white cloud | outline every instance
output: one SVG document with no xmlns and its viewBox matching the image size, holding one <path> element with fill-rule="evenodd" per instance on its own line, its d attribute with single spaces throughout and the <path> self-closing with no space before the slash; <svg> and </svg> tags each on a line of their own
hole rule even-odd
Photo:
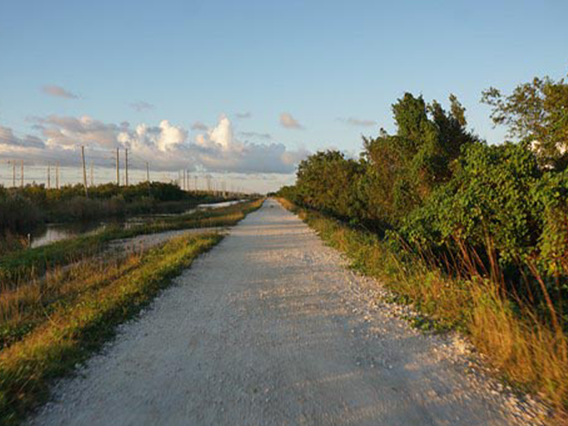
<svg viewBox="0 0 568 426">
<path fill-rule="evenodd" d="M 129 123 L 124 123 L 119 126 L 112 124 L 106 124 L 89 116 L 74 117 L 52 115 L 45 118 L 36 118 L 35 120 L 41 129 L 44 137 L 48 146 L 70 147 L 80 145 L 92 145 L 111 148 L 117 146 L 116 134 L 121 130 L 121 126 L 127 126 Z"/>
<path fill-rule="evenodd" d="M 196 150 L 195 155 L 199 163 L 203 165 L 209 171 L 226 171 L 244 173 L 290 173 L 294 171 L 296 163 L 308 155 L 307 151 L 302 149 L 290 152 L 282 143 L 261 144 L 251 143 L 244 143 L 234 137 L 234 132 L 230 120 L 222 115 L 217 125 L 205 134 L 201 134 L 196 137 Z"/>
<path fill-rule="evenodd" d="M 56 85 L 46 85 L 42 87 L 42 91 L 46 94 L 50 96 L 63 98 L 68 99 L 78 99 L 77 95 L 67 90 L 60 86 Z"/>
<path fill-rule="evenodd" d="M 141 112 L 154 109 L 155 107 L 154 105 L 144 101 L 137 101 L 130 104 L 131 107 L 138 112 Z"/>
<path fill-rule="evenodd" d="M 351 117 L 347 118 L 339 118 L 338 120 L 346 124 L 359 127 L 368 127 L 377 125 L 377 122 L 373 120 L 360 119 Z"/>
<path fill-rule="evenodd" d="M 280 116 L 280 123 L 283 127 L 291 129 L 302 129 L 304 128 L 290 113 L 282 112 Z"/>
<path fill-rule="evenodd" d="M 132 127 L 127 121 L 120 124 L 105 123 L 88 116 L 76 117 L 52 115 L 44 118 L 34 118 L 35 128 L 41 132 L 43 139 L 34 136 L 16 137 L 10 128 L 0 127 L 0 153 L 26 152 L 27 158 L 40 162 L 54 159 L 76 165 L 79 158 L 78 152 L 79 146 L 85 146 L 91 161 L 98 165 L 112 167 L 115 148 L 128 148 L 132 156 L 132 167 L 143 167 L 146 160 L 154 170 L 173 171 L 183 168 L 209 172 L 262 173 L 293 173 L 296 163 L 309 154 L 305 149 L 290 150 L 280 143 L 265 144 L 244 142 L 237 138 L 231 121 L 223 114 L 216 125 L 197 135 L 194 140 L 188 140 L 188 130 L 162 119 L 158 126 L 152 126 L 142 123 Z"/>
</svg>

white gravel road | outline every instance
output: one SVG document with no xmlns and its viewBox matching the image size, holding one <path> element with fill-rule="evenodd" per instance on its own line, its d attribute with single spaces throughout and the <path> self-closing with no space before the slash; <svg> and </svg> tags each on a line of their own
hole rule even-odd
<svg viewBox="0 0 568 426">
<path fill-rule="evenodd" d="M 476 374 L 466 374 L 467 360 L 442 338 L 422 335 L 392 314 L 392 308 L 377 301 L 377 282 L 350 273 L 338 252 L 325 246 L 313 232 L 295 216 L 269 199 L 262 209 L 248 216 L 213 250 L 200 258 L 136 320 L 122 326 L 117 339 L 80 369 L 78 376 L 60 381 L 55 387 L 55 400 L 39 411 L 30 423 L 37 425 L 377 425 L 395 426 L 536 424 L 516 409 L 514 397 L 490 389 L 490 380 Z"/>
</svg>

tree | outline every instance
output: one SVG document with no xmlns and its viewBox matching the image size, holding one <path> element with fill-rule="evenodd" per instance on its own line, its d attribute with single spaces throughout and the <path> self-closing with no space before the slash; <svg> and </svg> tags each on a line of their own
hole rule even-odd
<svg viewBox="0 0 568 426">
<path fill-rule="evenodd" d="M 361 164 L 353 159 L 346 159 L 342 152 L 329 150 L 325 152 L 319 152 L 300 162 L 297 173 L 296 194 L 298 200 L 303 204 L 312 208 L 346 219 L 358 218 L 360 214 L 360 205 L 358 201 L 356 188 L 363 171 Z"/>
<path fill-rule="evenodd" d="M 492 107 L 491 117 L 495 125 L 503 125 L 508 127 L 508 135 L 512 138 L 517 138 L 536 152 L 540 165 L 548 168 L 565 169 L 568 164 L 568 83 L 563 79 L 555 81 L 548 77 L 540 78 L 535 77 L 532 82 L 525 83 L 517 86 L 510 95 L 503 95 L 500 90 L 492 87 L 482 93 L 482 101 Z"/>
<path fill-rule="evenodd" d="M 421 96 L 417 97 L 407 93 L 392 106 L 397 129 L 396 135 L 388 135 L 384 130 L 376 139 L 364 138 L 364 160 L 367 167 L 367 172 L 360 189 L 363 198 L 367 200 L 367 215 L 378 222 L 397 226 L 403 218 L 427 199 L 435 188 L 450 179 L 452 172 L 452 164 L 459 156 L 463 146 L 474 142 L 478 139 L 466 130 L 465 110 L 454 95 L 450 96 L 451 109 L 448 114 L 439 103 L 434 100 L 429 106 Z"/>
</svg>

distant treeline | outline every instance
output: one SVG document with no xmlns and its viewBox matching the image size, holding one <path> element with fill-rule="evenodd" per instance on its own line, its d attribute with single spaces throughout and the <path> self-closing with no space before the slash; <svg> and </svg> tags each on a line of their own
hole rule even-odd
<svg viewBox="0 0 568 426">
<path fill-rule="evenodd" d="M 364 146 L 360 159 L 350 159 L 338 151 L 317 152 L 299 164 L 296 185 L 282 188 L 280 194 L 298 205 L 319 211 L 382 236 L 392 246 L 424 256 L 448 270 L 475 268 L 489 273 L 497 269 L 511 292 L 531 300 L 546 287 L 555 303 L 566 302 L 568 293 L 568 86 L 564 80 L 556 81 L 536 78 L 531 82 L 520 85 L 508 96 L 493 88 L 483 93 L 483 102 L 491 105 L 493 122 L 508 126 L 510 137 L 518 141 L 491 145 L 467 128 L 465 109 L 455 96 L 450 96 L 448 111 L 435 101 L 428 103 L 421 97 L 407 93 L 392 106 L 397 131 L 392 135 L 381 129 L 376 138 L 363 138 Z M 563 311 L 565 325 L 568 312 Z"/>
<path fill-rule="evenodd" d="M 0 185 L 0 233 L 5 232 L 22 233 L 41 223 L 88 220 L 109 217 L 117 217 L 135 214 L 156 213 L 171 213 L 180 212 L 197 204 L 217 201 L 222 199 L 204 191 L 184 191 L 174 184 L 155 182 L 147 182 L 128 186 L 118 186 L 114 184 L 105 184 L 89 188 L 88 196 L 86 198 L 83 185 L 71 185 L 56 189 L 48 189 L 41 185 L 29 185 L 22 188 L 5 188 Z"/>
</svg>

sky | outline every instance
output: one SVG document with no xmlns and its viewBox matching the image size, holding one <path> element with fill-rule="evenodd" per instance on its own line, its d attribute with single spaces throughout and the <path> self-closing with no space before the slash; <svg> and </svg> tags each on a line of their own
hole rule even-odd
<svg viewBox="0 0 568 426">
<path fill-rule="evenodd" d="M 564 0 L 392 1 L 276 1 L 220 0 L 54 1 L 0 0 L 0 183 L 12 184 L 12 161 L 23 159 L 30 172 L 25 179 L 45 180 L 45 166 L 59 162 L 70 169 L 80 166 L 79 146 L 85 146 L 88 164 L 94 163 L 99 181 L 113 178 L 115 148 L 129 148 L 131 167 L 143 169 L 147 161 L 154 177 L 166 179 L 184 169 L 201 179 L 208 173 L 232 186 L 263 192 L 293 182 L 297 162 L 319 149 L 338 149 L 356 157 L 362 148 L 361 136 L 376 136 L 381 127 L 393 132 L 391 105 L 406 92 L 423 95 L 426 101 L 437 100 L 446 105 L 450 93 L 456 94 L 467 110 L 469 127 L 490 143 L 503 142 L 505 129 L 493 128 L 488 107 L 480 103 L 481 91 L 493 85 L 506 92 L 535 76 L 565 77 L 568 73 L 568 2 Z M 73 171 L 67 179 L 81 179 L 81 174 Z"/>
</svg>

